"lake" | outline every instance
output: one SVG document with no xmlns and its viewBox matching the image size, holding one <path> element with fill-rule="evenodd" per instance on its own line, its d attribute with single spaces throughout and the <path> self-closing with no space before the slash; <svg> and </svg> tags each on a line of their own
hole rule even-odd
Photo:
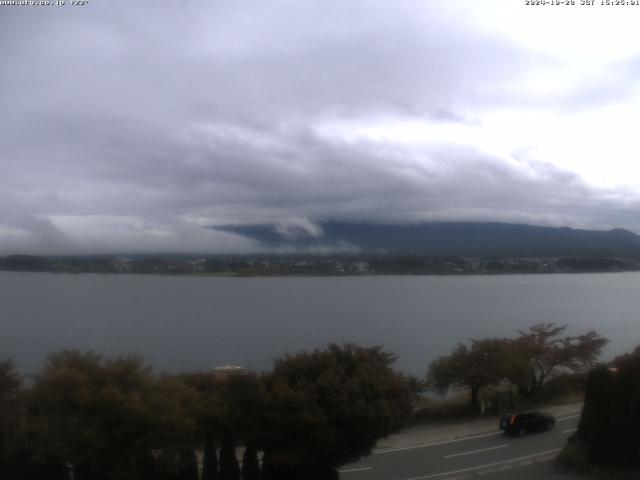
<svg viewBox="0 0 640 480">
<path fill-rule="evenodd" d="M 21 371 L 36 374 L 47 354 L 64 348 L 91 349 L 107 355 L 137 353 L 156 368 L 173 372 L 202 369 L 228 364 L 243 365 L 259 371 L 269 368 L 274 358 L 303 349 L 323 348 L 330 342 L 355 342 L 366 346 L 379 344 L 398 355 L 397 368 L 422 376 L 431 360 L 450 351 L 456 343 L 489 336 L 515 336 L 518 330 L 540 321 L 553 321 L 570 325 L 572 334 L 595 329 L 611 340 L 603 358 L 626 351 L 640 344 L 640 273 L 477 276 L 394 276 L 242 278 L 124 275 L 78 275 L 0 272 L 0 358 L 13 357 Z"/>
</svg>

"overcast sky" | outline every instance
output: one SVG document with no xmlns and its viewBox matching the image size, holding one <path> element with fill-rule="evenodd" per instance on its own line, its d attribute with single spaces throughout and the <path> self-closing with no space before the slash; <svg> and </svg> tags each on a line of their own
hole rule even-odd
<svg viewBox="0 0 640 480">
<path fill-rule="evenodd" d="M 270 223 L 306 226 L 317 234 L 316 223 L 328 219 L 401 223 L 434 220 L 488 220 L 601 229 L 621 227 L 640 233 L 640 6 L 525 6 L 524 0 L 415 1 L 207 0 L 121 2 L 90 0 L 88 6 L 76 7 L 0 6 L 0 253 L 241 252 L 259 248 L 248 239 L 203 227 L 239 223 Z"/>
</svg>

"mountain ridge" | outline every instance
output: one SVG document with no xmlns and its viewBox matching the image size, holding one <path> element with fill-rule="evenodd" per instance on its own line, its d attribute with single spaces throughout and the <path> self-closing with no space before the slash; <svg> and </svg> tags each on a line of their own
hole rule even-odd
<svg viewBox="0 0 640 480">
<path fill-rule="evenodd" d="M 311 231 L 299 226 L 288 227 L 272 224 L 230 225 L 214 228 L 246 236 L 259 242 L 266 247 L 304 249 L 323 247 L 328 248 L 351 248 L 366 254 L 426 255 L 443 255 L 512 257 L 610 255 L 640 255 L 640 236 L 628 230 L 617 228 L 605 231 L 494 222 L 430 222 L 403 225 L 331 221 L 317 223 L 318 230 Z"/>
</svg>

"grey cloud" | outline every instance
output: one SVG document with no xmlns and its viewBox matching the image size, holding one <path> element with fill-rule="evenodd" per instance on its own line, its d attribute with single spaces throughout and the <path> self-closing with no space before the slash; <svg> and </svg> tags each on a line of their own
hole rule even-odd
<svg viewBox="0 0 640 480">
<path fill-rule="evenodd" d="M 498 158 L 469 146 L 431 143 L 418 148 L 387 142 L 348 142 L 319 135 L 314 127 L 325 119 L 361 119 L 389 115 L 481 127 L 482 109 L 514 100 L 503 92 L 547 59 L 522 50 L 497 35 L 479 31 L 463 19 L 452 19 L 432 4 L 405 2 L 227 2 L 188 1 L 180 4 L 143 1 L 120 6 L 102 0 L 82 9 L 4 9 L 0 18 L 0 43 L 14 46 L 3 50 L 0 129 L 1 166 L 0 252 L 28 251 L 251 251 L 261 247 L 229 233 L 205 230 L 202 226 L 264 221 L 279 223 L 293 235 L 299 227 L 313 232 L 315 222 L 332 218 L 401 222 L 441 219 L 515 220 L 538 223 L 601 225 L 603 218 L 620 218 L 622 226 L 636 226 L 628 211 L 635 200 L 631 192 L 624 202 L 587 186 L 572 174 L 527 158 Z"/>
<path fill-rule="evenodd" d="M 602 108 L 606 106 L 623 104 L 633 97 L 636 90 L 636 81 L 640 68 L 640 57 L 635 56 L 630 58 L 613 60 L 597 65 L 597 69 L 580 77 L 577 81 L 566 83 L 562 76 L 563 71 L 571 68 L 566 59 L 551 55 L 535 55 L 535 67 L 524 71 L 519 81 L 492 90 L 487 90 L 483 96 L 478 99 L 480 104 L 488 108 L 499 105 L 511 108 L 526 108 L 532 110 L 542 110 L 561 113 L 581 113 Z M 545 72 L 550 79 L 557 78 L 556 85 L 551 84 L 546 90 L 529 87 L 527 80 L 527 72 L 536 73 Z"/>
</svg>

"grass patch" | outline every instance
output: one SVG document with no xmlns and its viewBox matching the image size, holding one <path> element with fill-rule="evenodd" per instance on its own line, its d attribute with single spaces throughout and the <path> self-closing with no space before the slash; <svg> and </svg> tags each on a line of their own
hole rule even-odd
<svg viewBox="0 0 640 480">
<path fill-rule="evenodd" d="M 502 413 L 494 408 L 483 413 L 470 411 L 470 394 L 466 391 L 460 391 L 443 398 L 432 396 L 423 396 L 417 404 L 411 417 L 410 424 L 416 425 L 429 423 L 437 421 L 471 418 L 486 415 L 497 415 Z M 514 394 L 514 408 L 508 411 L 519 411 L 541 409 L 550 405 L 565 405 L 584 402 L 584 393 L 582 389 L 571 391 L 567 389 L 563 390 L 545 393 L 530 399 L 523 399 Z M 490 399 L 494 397 L 489 395 Z"/>
<path fill-rule="evenodd" d="M 468 392 L 460 392 L 443 399 L 430 397 L 423 397 L 415 409 L 411 419 L 411 424 L 421 424 L 430 423 L 435 421 L 462 418 L 468 418 L 474 416 L 469 407 L 470 397 Z"/>
<path fill-rule="evenodd" d="M 447 420 L 463 419 L 485 415 L 498 415 L 505 412 L 497 409 L 496 394 L 499 390 L 492 386 L 481 389 L 479 397 L 480 408 L 483 413 L 475 412 L 470 409 L 470 392 L 465 390 L 450 392 L 444 399 L 433 394 L 423 396 L 416 405 L 410 423 L 415 425 Z M 584 402 L 585 380 L 585 375 L 567 374 L 554 377 L 541 388 L 533 398 L 523 398 L 518 396 L 516 388 L 512 386 L 514 406 L 507 411 L 519 411 L 541 409 L 550 405 L 564 405 Z"/>
<path fill-rule="evenodd" d="M 578 391 L 580 392 L 566 393 L 560 396 L 547 398 L 543 397 L 537 397 L 530 399 L 515 398 L 515 410 L 525 411 L 526 410 L 534 410 L 551 405 L 567 405 L 576 403 L 580 403 L 584 401 L 584 391 Z"/>
</svg>

